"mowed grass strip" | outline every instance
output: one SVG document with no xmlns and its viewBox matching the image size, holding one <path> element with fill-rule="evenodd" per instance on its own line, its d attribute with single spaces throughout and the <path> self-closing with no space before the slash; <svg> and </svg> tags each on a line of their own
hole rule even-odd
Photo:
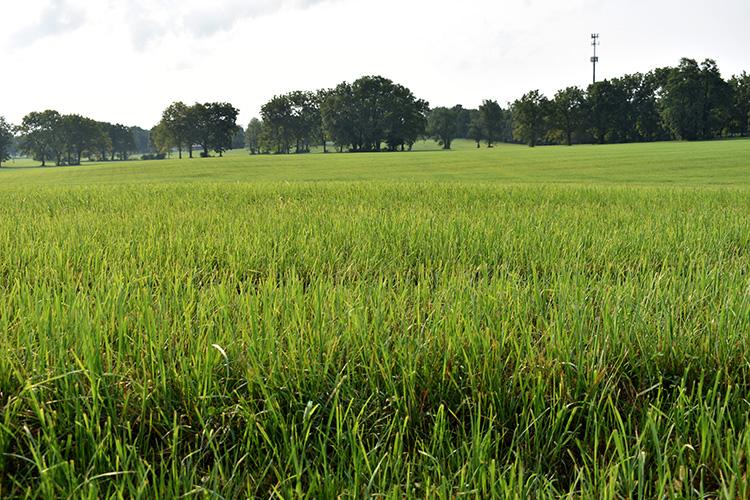
<svg viewBox="0 0 750 500">
<path fill-rule="evenodd" d="M 418 143 L 414 152 L 346 154 L 268 155 L 250 157 L 245 151 L 233 151 L 223 158 L 91 163 L 78 167 L 28 168 L 28 160 L 21 163 L 24 167 L 0 168 L 0 188 L 14 189 L 26 185 L 162 184 L 202 182 L 221 183 L 364 181 L 371 182 L 457 182 L 547 184 L 619 185 L 738 186 L 750 186 L 750 139 L 690 143 L 667 142 L 663 143 L 565 147 L 561 146 L 529 148 L 525 146 L 500 144 L 491 149 L 476 149 L 472 141 L 457 140 L 452 151 L 441 151 L 431 142 Z"/>
<path fill-rule="evenodd" d="M 189 182 L 178 173 L 171 183 L 129 181 L 97 186 L 99 171 L 91 166 L 92 186 L 54 186 L 54 179 L 75 169 L 10 174 L 31 184 L 4 189 L 0 202 L 0 496 L 166 497 L 188 495 L 311 497 L 354 496 L 534 496 L 635 497 L 748 496 L 750 307 L 750 190 L 743 188 L 647 187 L 600 185 L 509 185 L 469 182 L 370 182 Z M 237 175 L 229 157 L 221 181 Z M 412 156 L 383 155 L 408 164 Z"/>
</svg>

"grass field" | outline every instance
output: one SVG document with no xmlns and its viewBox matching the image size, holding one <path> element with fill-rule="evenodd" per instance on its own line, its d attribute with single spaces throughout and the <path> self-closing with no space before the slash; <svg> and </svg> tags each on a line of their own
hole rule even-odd
<svg viewBox="0 0 750 500">
<path fill-rule="evenodd" d="M 699 497 L 750 498 L 750 491 L 750 141 L 530 149 L 511 145 L 477 151 L 463 143 L 456 151 L 251 158 L 236 152 L 226 158 L 0 170 L 0 497 L 315 497 L 556 497 L 570 494 L 590 498 Z"/>
<path fill-rule="evenodd" d="M 493 149 L 476 149 L 470 141 L 457 141 L 454 151 L 442 151 L 433 143 L 419 143 L 416 151 L 409 153 L 349 154 L 321 154 L 249 157 L 244 151 L 232 151 L 224 158 L 93 164 L 76 167 L 27 168 L 32 162 L 23 161 L 24 167 L 0 169 L 0 185 L 43 184 L 70 185 L 115 184 L 232 183 L 335 181 L 499 183 L 549 183 L 669 185 L 704 187 L 710 185 L 750 185 L 748 170 L 750 154 L 750 139 L 696 143 L 631 144 L 607 146 L 548 147 L 532 148 L 502 144 Z"/>
</svg>

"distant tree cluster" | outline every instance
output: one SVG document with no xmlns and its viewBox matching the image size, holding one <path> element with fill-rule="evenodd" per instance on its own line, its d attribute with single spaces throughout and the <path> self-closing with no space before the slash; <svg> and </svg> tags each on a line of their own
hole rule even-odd
<svg viewBox="0 0 750 500">
<path fill-rule="evenodd" d="M 460 106 L 432 109 L 428 115 L 428 135 L 448 150 L 455 138 L 473 139 L 478 145 L 485 140 L 490 147 L 496 141 L 525 143 L 532 147 L 540 144 L 613 143 L 671 140 L 703 140 L 734 135 L 747 136 L 750 124 L 750 75 L 743 73 L 726 81 L 722 78 L 715 61 L 707 60 L 700 64 L 690 59 L 683 59 L 678 67 L 657 69 L 645 74 L 635 74 L 595 83 L 587 88 L 569 87 L 558 91 L 551 100 L 536 90 L 529 92 L 508 106 L 507 110 L 501 109 L 495 101 L 486 101 L 476 110 L 466 110 Z"/>
<path fill-rule="evenodd" d="M 243 133 L 236 123 L 239 111 L 230 104 L 218 102 L 210 103 L 199 103 L 189 106 L 181 102 L 175 102 L 164 110 L 161 121 L 152 130 L 151 136 L 154 148 L 161 153 L 167 153 L 173 149 L 177 150 L 179 158 L 182 159 L 186 150 L 192 159 L 195 146 L 201 150 L 201 156 L 208 157 L 212 150 L 222 156 L 225 151 L 230 149 L 243 139 Z"/>
<path fill-rule="evenodd" d="M 556 93 L 551 100 L 536 91 L 529 92 L 510 106 L 513 122 L 513 136 L 515 140 L 533 146 L 538 144 L 611 143 L 640 142 L 667 140 L 704 140 L 735 135 L 746 136 L 750 122 L 750 75 L 743 73 L 725 82 L 715 62 L 709 59 L 699 64 L 693 59 L 682 59 L 678 67 L 660 68 L 645 74 L 633 74 L 592 84 L 585 90 L 572 86 Z"/>
<path fill-rule="evenodd" d="M 503 109 L 495 100 L 485 100 L 478 109 L 466 109 L 459 105 L 450 108 L 440 107 L 432 109 L 427 116 L 427 136 L 433 139 L 445 149 L 450 149 L 454 139 L 459 138 L 472 139 L 479 148 L 482 141 L 486 141 L 488 147 L 492 147 L 497 142 L 508 142 L 512 140 L 511 129 L 511 116 L 509 111 Z"/>
<path fill-rule="evenodd" d="M 735 135 L 747 136 L 750 125 L 750 75 L 744 73 L 725 81 L 713 59 L 699 63 L 691 59 L 683 59 L 677 67 L 660 68 L 644 74 L 638 73 L 596 83 L 585 89 L 573 86 L 559 91 L 550 99 L 537 90 L 529 92 L 504 109 L 494 100 L 486 100 L 476 109 L 466 109 L 461 106 L 428 108 L 427 102 L 417 98 L 406 88 L 382 77 L 363 77 L 351 84 L 345 82 L 333 89 L 310 92 L 299 91 L 276 96 L 261 108 L 261 119 L 252 119 L 245 133 L 245 144 L 250 153 L 306 153 L 317 144 L 325 149 L 330 141 L 341 151 L 371 151 L 409 149 L 420 137 L 432 138 L 445 149 L 449 149 L 456 138 L 472 139 L 479 148 L 484 141 L 489 148 L 498 142 L 517 142 L 534 146 L 543 144 L 614 143 L 671 140 L 702 140 Z"/>
<path fill-rule="evenodd" d="M 387 150 L 392 151 L 410 149 L 417 140 L 424 135 L 429 107 L 427 102 L 418 98 L 407 88 L 381 76 L 365 76 L 351 83 L 345 82 L 332 89 L 319 90 L 315 92 L 298 91 L 276 96 L 261 107 L 261 120 L 255 119 L 249 123 L 245 136 L 247 149 L 254 154 L 265 152 L 281 154 L 310 152 L 312 146 L 321 146 L 326 153 L 328 142 L 333 143 L 338 150 L 358 152 Z"/>
<path fill-rule="evenodd" d="M 49 162 L 53 162 L 57 165 L 80 165 L 83 158 L 102 161 L 119 159 L 126 160 L 135 152 L 140 152 L 137 142 L 148 144 L 148 131 L 134 127 L 97 121 L 77 114 L 63 115 L 53 109 L 40 112 L 32 112 L 25 116 L 18 127 L 10 127 L 3 119 L 0 134 L 4 136 L 17 134 L 17 147 L 19 151 L 40 162 L 43 167 Z M 4 155 L 7 161 L 7 150 Z"/>
</svg>

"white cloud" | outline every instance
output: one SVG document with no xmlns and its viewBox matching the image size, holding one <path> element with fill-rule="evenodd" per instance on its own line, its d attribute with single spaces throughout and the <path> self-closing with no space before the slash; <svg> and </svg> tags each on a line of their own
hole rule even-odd
<svg viewBox="0 0 750 500">
<path fill-rule="evenodd" d="M 85 23 L 85 12 L 82 10 L 68 4 L 67 0 L 51 0 L 40 13 L 35 21 L 18 31 L 12 36 L 11 45 L 17 47 L 21 47 L 26 46 L 51 36 L 73 32 Z"/>
</svg>

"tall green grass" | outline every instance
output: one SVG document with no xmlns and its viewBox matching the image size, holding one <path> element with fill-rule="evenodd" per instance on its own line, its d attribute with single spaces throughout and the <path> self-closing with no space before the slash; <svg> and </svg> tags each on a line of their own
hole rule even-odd
<svg viewBox="0 0 750 500">
<path fill-rule="evenodd" d="M 591 498 L 720 496 L 748 498 L 750 313 L 750 191 L 739 189 L 471 185 L 423 182 L 325 183 L 208 184 L 204 183 L 61 187 L 30 186 L 4 190 L 0 202 L 0 497 L 127 497 L 222 496 L 336 497 L 579 496 Z"/>
</svg>

